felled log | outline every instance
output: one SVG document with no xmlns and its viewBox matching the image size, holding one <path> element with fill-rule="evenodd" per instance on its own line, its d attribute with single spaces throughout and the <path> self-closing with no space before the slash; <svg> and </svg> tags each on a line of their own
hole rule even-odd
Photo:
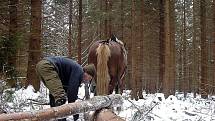
<svg viewBox="0 0 215 121">
<path fill-rule="evenodd" d="M 125 120 L 118 116 L 113 112 L 109 109 L 104 109 L 106 108 L 102 109 L 98 111 L 97 110 L 92 118 L 94 121 L 125 121 Z"/>
<path fill-rule="evenodd" d="M 17 120 L 25 120 L 42 121 L 46 121 L 52 119 L 56 119 L 72 115 L 79 113 L 82 113 L 90 111 L 94 111 L 107 107 L 117 107 L 121 105 L 122 103 L 122 99 L 121 95 L 117 94 L 113 95 L 103 96 L 96 96 L 88 100 L 72 103 L 62 105 L 62 106 L 50 108 L 42 110 L 36 111 L 23 112 L 7 114 L 1 114 L 0 117 L 0 121 Z"/>
</svg>

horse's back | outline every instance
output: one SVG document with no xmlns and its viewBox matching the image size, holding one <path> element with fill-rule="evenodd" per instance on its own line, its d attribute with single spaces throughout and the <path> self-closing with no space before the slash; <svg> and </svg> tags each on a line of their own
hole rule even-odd
<svg viewBox="0 0 215 121">
<path fill-rule="evenodd" d="M 107 43 L 103 43 L 108 45 L 111 52 L 111 57 L 109 59 L 108 65 L 114 65 L 112 66 L 121 65 L 123 64 L 124 66 L 126 62 L 125 63 L 126 59 L 124 57 L 123 52 L 122 45 L 121 45 L 118 43 L 114 41 L 110 41 Z M 94 63 L 96 67 L 97 59 L 97 54 L 96 50 L 97 52 L 96 48 L 97 49 L 100 43 L 101 45 L 103 42 L 103 40 L 98 40 L 100 41 L 97 41 L 94 43 L 92 45 L 89 49 L 89 54 L 88 63 Z"/>
</svg>

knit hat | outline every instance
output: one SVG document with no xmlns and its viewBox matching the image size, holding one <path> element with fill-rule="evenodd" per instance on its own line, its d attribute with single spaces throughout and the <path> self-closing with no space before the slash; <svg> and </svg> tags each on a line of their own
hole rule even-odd
<svg viewBox="0 0 215 121">
<path fill-rule="evenodd" d="M 96 75 L 96 69 L 94 65 L 95 64 L 90 64 L 83 67 L 84 72 L 88 73 L 90 75 L 94 78 Z"/>
</svg>

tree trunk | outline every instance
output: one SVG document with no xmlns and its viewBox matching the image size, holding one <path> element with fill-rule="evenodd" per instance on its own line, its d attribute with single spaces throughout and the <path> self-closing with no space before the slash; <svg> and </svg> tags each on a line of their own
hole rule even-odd
<svg viewBox="0 0 215 121">
<path fill-rule="evenodd" d="M 207 67 L 208 63 L 207 63 L 208 61 L 207 50 L 206 33 L 206 5 L 205 0 L 201 0 L 200 8 L 201 10 L 200 23 L 201 27 L 201 82 L 200 86 L 201 96 L 203 98 L 207 98 L 208 92 L 208 88 L 207 84 L 208 82 L 207 73 L 208 69 Z"/>
<path fill-rule="evenodd" d="M 18 39 L 18 35 L 17 31 L 18 27 L 18 19 L 17 12 L 18 0 L 9 0 L 10 4 L 9 2 L 9 13 L 10 17 L 9 28 L 9 36 L 8 47 L 7 47 L 9 52 L 11 52 L 8 55 L 8 65 L 11 66 L 15 67 L 16 63 L 16 49 L 17 44 L 16 44 Z"/>
<path fill-rule="evenodd" d="M 144 36 L 144 31 L 143 33 L 144 25 L 144 0 L 141 0 L 141 14 L 140 18 L 141 16 L 140 21 L 140 31 L 139 46 L 141 46 L 137 49 L 139 49 L 139 57 L 138 55 L 139 60 L 138 65 L 139 63 L 138 69 L 139 67 L 138 72 L 139 70 L 138 75 L 138 87 L 139 85 L 138 90 L 139 94 L 138 92 L 139 99 L 143 99 L 143 95 L 141 94 L 143 94 L 142 89 L 143 91 L 143 85 L 142 81 L 143 83 L 143 78 L 142 76 L 144 72 L 143 71 L 144 66 L 143 65 L 143 59 L 144 53 L 143 49 L 144 47 L 143 43 L 144 39 L 143 40 Z"/>
<path fill-rule="evenodd" d="M 36 75 L 35 68 L 37 63 L 40 59 L 41 55 L 41 21 L 41 4 L 42 4 L 41 0 L 31 0 L 31 21 L 30 34 L 31 32 L 29 43 L 29 55 L 28 62 L 27 75 L 27 79 L 26 88 L 27 86 L 27 85 L 32 84 L 37 92 L 39 90 L 40 84 Z"/>
<path fill-rule="evenodd" d="M 132 0 L 131 15 L 132 19 L 131 22 L 132 20 L 131 31 L 131 42 L 132 40 L 131 46 L 131 50 L 132 56 L 130 56 L 132 59 L 131 64 L 132 72 L 131 76 L 132 84 L 132 93 L 131 97 L 134 98 L 136 99 L 134 100 L 138 100 L 137 91 L 138 90 L 137 87 L 137 71 L 138 73 L 137 66 L 137 47 L 136 49 L 137 44 L 136 46 L 137 41 L 135 39 L 135 24 L 136 26 L 135 21 L 135 6 L 136 0 Z"/>
<path fill-rule="evenodd" d="M 165 43 L 164 50 L 165 51 L 164 58 L 165 67 L 164 71 L 163 86 L 163 91 L 165 95 L 165 97 L 167 97 L 171 94 L 170 91 L 170 85 L 171 81 L 170 79 L 170 75 L 171 69 L 170 71 L 171 64 L 170 59 L 171 61 L 171 46 L 170 29 L 170 1 L 168 0 L 166 0 L 164 4 L 165 11 L 164 20 L 165 21 L 164 26 L 164 39 Z"/>
<path fill-rule="evenodd" d="M 83 62 L 81 61 L 82 55 L 82 47 L 81 43 L 82 39 L 82 0 L 79 0 L 79 9 L 78 24 L 78 42 L 77 40 L 78 44 L 77 42 L 78 48 L 78 63 L 80 64 Z"/>
<path fill-rule="evenodd" d="M 105 15 L 104 18 L 105 16 L 104 25 L 104 37 L 107 38 L 108 38 L 108 21 L 107 17 L 108 11 L 108 1 L 110 0 L 105 0 L 105 13 L 104 11 Z"/>
<path fill-rule="evenodd" d="M 17 9 L 18 7 L 18 30 L 17 30 L 19 34 L 18 35 L 19 41 L 19 45 L 17 51 L 16 68 L 16 69 L 19 73 L 20 74 L 19 76 L 27 77 L 26 76 L 26 71 L 27 65 L 26 65 L 28 57 L 25 55 L 27 55 L 28 45 L 27 47 L 28 43 L 26 38 L 27 33 L 28 34 L 30 33 L 26 32 L 26 24 L 25 26 L 26 22 L 26 17 L 28 17 L 24 11 L 25 11 L 25 9 L 27 2 L 24 0 L 21 1 L 20 0 Z"/>
<path fill-rule="evenodd" d="M 103 36 L 103 32 L 102 29 L 103 31 L 103 27 L 102 24 L 103 26 L 103 22 L 102 19 L 103 21 L 101 14 L 99 17 L 99 38 L 100 40 Z M 102 10 L 103 6 L 102 5 L 103 1 L 101 0 L 96 0 L 99 2 L 97 2 L 99 6 L 99 10 L 103 12 L 103 8 Z"/>
<path fill-rule="evenodd" d="M 186 97 L 189 85 L 188 80 L 187 76 L 188 78 L 187 70 L 188 70 L 187 66 L 188 68 L 187 61 L 187 47 L 186 32 L 186 6 L 185 8 L 186 4 L 186 1 L 184 0 L 183 3 L 183 8 L 184 6 L 183 11 L 183 36 L 182 49 L 183 47 L 182 52 L 182 66 L 183 70 L 182 68 L 183 72 L 182 70 L 183 75 L 182 84 L 184 86 L 182 86 L 184 94 L 184 97 Z"/>
<path fill-rule="evenodd" d="M 165 65 L 164 54 L 165 47 L 164 42 L 164 1 L 162 0 L 160 0 L 160 6 L 159 4 L 160 9 L 159 7 L 160 11 L 159 9 L 160 23 L 160 30 L 159 34 L 160 48 L 160 52 L 159 67 L 160 67 L 159 72 L 159 83 L 158 87 L 161 87 L 161 89 L 159 90 L 163 91 L 164 74 L 164 70 L 165 68 L 164 63 Z"/>
<path fill-rule="evenodd" d="M 214 27 L 213 32 L 213 43 L 214 41 L 213 46 L 213 52 L 215 53 L 215 0 L 213 0 L 213 23 Z M 213 83 L 212 81 L 213 86 L 215 86 L 215 66 L 213 66 L 213 81 L 212 79 Z M 213 65 L 215 65 L 215 61 L 214 63 L 215 59 L 215 54 L 213 56 Z M 213 90 L 212 94 L 215 95 L 215 88 L 213 88 Z"/>
<path fill-rule="evenodd" d="M 99 110 L 106 107 L 115 107 L 123 104 L 121 95 L 117 94 L 116 95 L 100 96 L 96 96 L 92 98 L 89 100 L 72 103 L 62 105 L 62 106 L 50 108 L 42 110 L 29 112 L 25 112 L 6 114 L 2 114 L 0 115 L 0 119 L 1 121 L 16 120 L 25 120 L 27 119 L 35 121 L 46 121 L 52 119 L 61 118 L 67 116 L 73 115 L 78 113 L 82 113 L 86 112 Z M 105 115 L 103 114 L 99 114 L 99 116 Z M 99 117 L 98 119 L 100 119 Z"/>
<path fill-rule="evenodd" d="M 72 37 L 72 16 L 73 12 L 72 14 L 73 8 L 73 0 L 70 0 L 69 3 L 69 31 L 68 44 L 68 57 L 70 57 L 71 59 L 72 55 L 72 43 L 71 45 Z"/>
<path fill-rule="evenodd" d="M 198 34 L 196 33 L 198 32 L 197 29 L 197 16 L 198 18 L 197 14 L 198 8 L 197 10 L 198 1 L 194 0 L 193 1 L 193 47 L 192 49 L 193 57 L 192 61 L 193 59 L 192 67 L 193 65 L 192 70 L 192 90 L 194 94 L 194 97 L 196 97 L 196 95 L 198 92 L 199 73 L 198 75 L 199 71 L 199 65 L 198 56 L 199 58 L 198 49 L 198 43 L 199 43 L 197 39 L 198 35 L 197 37 Z"/>
<path fill-rule="evenodd" d="M 175 60 L 176 55 L 175 57 L 176 52 L 175 43 L 175 0 L 170 0 L 170 57 L 171 55 L 170 62 L 170 94 L 174 95 L 175 93 L 175 91 L 176 87 L 175 89 L 176 77 L 176 60 L 175 62 L 176 58 Z"/>
<path fill-rule="evenodd" d="M 125 23 L 124 16 L 124 8 L 123 10 L 124 6 L 124 0 L 121 0 L 121 6 L 120 4 L 121 14 L 121 26 L 120 24 L 121 32 L 121 39 L 123 42 L 124 38 L 124 21 Z"/>
<path fill-rule="evenodd" d="M 109 1 L 108 4 L 108 38 L 111 37 L 112 33 L 113 35 L 112 31 L 112 26 L 113 28 L 114 24 L 112 24 L 112 17 L 113 19 L 112 15 L 111 10 L 112 12 L 112 6 L 113 2 L 112 4 L 113 1 L 111 0 L 107 0 Z"/>
<path fill-rule="evenodd" d="M 129 45 L 127 45 L 129 41 L 127 39 L 127 42 L 124 36 L 126 35 L 124 35 L 125 27 L 124 26 L 125 22 L 124 17 L 125 19 L 124 10 L 124 0 L 121 0 L 120 11 L 121 9 L 120 13 L 121 11 L 121 22 L 120 26 L 121 30 L 120 29 L 121 33 L 121 39 L 124 43 L 126 49 L 127 47 L 127 50 Z M 131 81 L 129 79 L 128 72 L 126 77 L 125 75 L 125 81 L 126 89 L 131 89 L 131 82 L 130 84 Z"/>
</svg>

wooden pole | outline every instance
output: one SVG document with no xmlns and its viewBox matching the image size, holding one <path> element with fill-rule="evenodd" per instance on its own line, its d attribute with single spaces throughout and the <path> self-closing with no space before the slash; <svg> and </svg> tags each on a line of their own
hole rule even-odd
<svg viewBox="0 0 215 121">
<path fill-rule="evenodd" d="M 123 102 L 121 95 L 117 94 L 113 95 L 101 96 L 96 96 L 88 100 L 84 101 L 77 102 L 73 103 L 65 104 L 61 106 L 55 107 L 37 111 L 23 112 L 7 114 L 1 114 L 0 117 L 0 121 L 17 120 L 22 120 L 41 121 L 46 121 L 52 119 L 56 119 L 72 115 L 79 113 L 82 113 L 90 111 L 94 111 L 107 107 L 116 107 L 120 106 Z"/>
</svg>

